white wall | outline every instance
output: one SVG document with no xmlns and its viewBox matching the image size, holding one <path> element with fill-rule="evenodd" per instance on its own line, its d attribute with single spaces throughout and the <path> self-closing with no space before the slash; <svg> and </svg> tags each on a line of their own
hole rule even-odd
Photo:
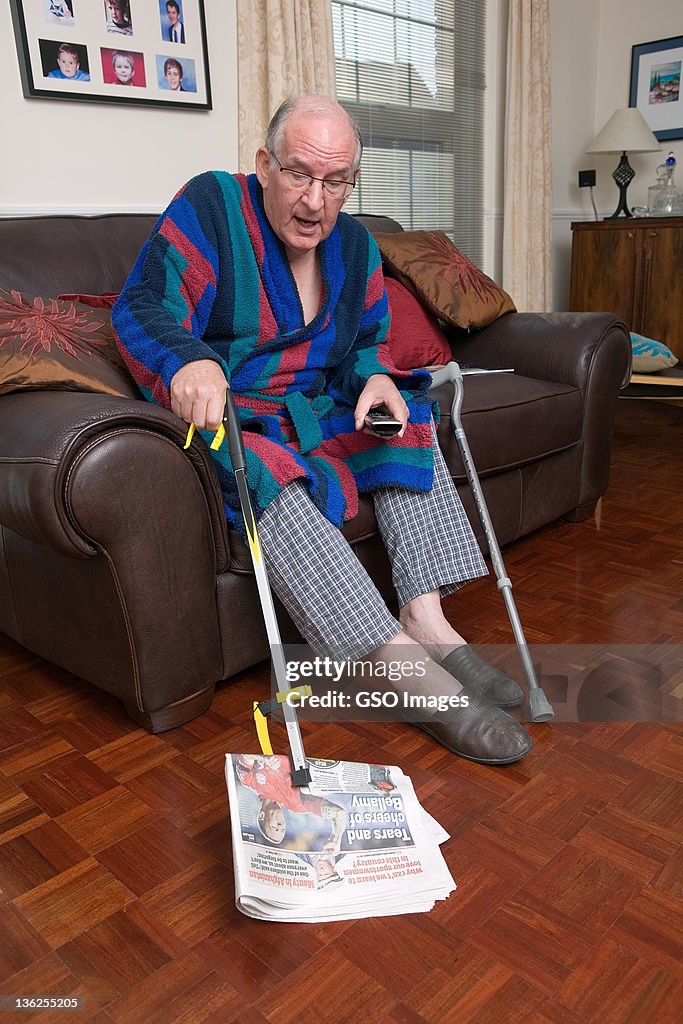
<svg viewBox="0 0 683 1024">
<path fill-rule="evenodd" d="M 210 112 L 31 99 L 22 96 L 14 38 L 7 2 L 0 9 L 0 127 L 6 144 L 0 166 L 0 215 L 55 212 L 158 211 L 189 176 L 208 168 L 237 169 L 237 81 L 236 0 L 205 0 L 213 105 Z M 588 190 L 576 187 L 578 169 L 597 168 L 596 202 L 601 217 L 610 214 L 616 205 L 618 192 L 610 176 L 618 158 L 585 154 L 585 149 L 617 106 L 628 106 L 631 45 L 683 34 L 683 3 L 675 0 L 550 0 L 553 125 L 553 265 L 554 309 L 568 308 L 571 221 L 593 217 Z M 486 134 L 486 271 L 500 280 L 502 211 L 502 132 L 505 97 L 504 69 L 508 0 L 489 0 L 488 26 Z M 632 154 L 631 161 L 637 176 L 629 188 L 630 203 L 643 206 L 657 166 L 671 147 L 679 162 L 678 187 L 683 190 L 683 141 L 676 141 L 659 154 Z"/>
<path fill-rule="evenodd" d="M 618 163 L 618 155 L 587 155 L 585 149 L 617 108 L 628 106 L 632 45 L 683 35 L 683 5 L 680 0 L 579 0 L 551 0 L 553 127 L 553 274 L 554 309 L 568 309 L 571 241 L 570 220 L 593 219 L 589 189 L 578 189 L 577 170 L 595 168 L 597 172 L 596 205 L 600 217 L 610 216 L 618 203 L 618 190 L 610 175 Z M 632 154 L 629 159 L 636 175 L 628 190 L 629 205 L 646 205 L 648 185 L 654 183 L 656 166 L 663 161 L 669 149 L 673 150 L 679 163 L 677 186 L 683 190 L 683 140 L 664 143 L 662 153 Z"/>
<path fill-rule="evenodd" d="M 599 57 L 599 5 L 592 0 L 573 0 L 572 4 L 561 0 L 551 0 L 550 8 L 551 56 L 553 212 L 552 237 L 553 303 L 554 309 L 568 309 L 568 299 L 571 250 L 571 222 L 592 215 L 589 190 L 577 187 L 578 170 L 595 167 L 594 158 L 584 154 L 585 145 L 594 137 L 595 103 Z"/>
<path fill-rule="evenodd" d="M 631 49 L 633 45 L 683 35 L 683 3 L 679 0 L 650 0 L 645 4 L 637 0 L 601 0 L 600 15 L 600 50 L 597 74 L 597 92 L 595 114 L 595 136 L 617 107 L 628 106 L 631 66 Z M 656 167 L 664 160 L 669 150 L 673 150 L 679 165 L 676 184 L 679 190 L 683 189 L 683 140 L 663 141 L 661 153 L 629 155 L 629 161 L 637 175 L 628 189 L 629 205 L 646 205 L 648 185 L 654 184 Z M 590 158 L 598 170 L 598 208 L 601 216 L 611 214 L 617 204 L 618 190 L 610 175 L 618 163 L 618 155 L 601 156 L 595 155 Z"/>
<path fill-rule="evenodd" d="M 683 3 L 675 0 L 583 0 L 550 0 L 553 185 L 553 305 L 556 310 L 568 309 L 569 297 L 572 221 L 594 218 L 589 189 L 578 189 L 578 170 L 595 168 L 597 172 L 596 203 L 600 217 L 608 216 L 617 205 L 618 191 L 610 175 L 618 163 L 618 155 L 588 155 L 584 151 L 615 109 L 628 106 L 632 45 L 683 34 Z M 508 0 L 489 0 L 488 24 L 486 140 L 486 253 L 484 269 L 496 279 L 501 280 L 503 156 L 503 127 L 505 96 L 504 73 Z M 673 149 L 680 166 L 676 184 L 683 192 L 683 140 L 665 144 L 661 153 L 631 155 L 630 161 L 637 174 L 628 191 L 630 205 L 646 205 L 648 186 L 654 182 L 656 166 L 661 163 L 669 149 Z"/>
<path fill-rule="evenodd" d="M 0 117 L 4 156 L 0 162 L 0 215 L 129 211 L 160 212 L 178 188 L 195 173 L 211 168 L 237 170 L 237 79 L 236 0 L 205 0 L 213 110 L 209 111 L 175 110 L 169 108 L 23 98 L 14 35 L 7 0 L 0 6 L 0 94 L 3 98 Z"/>
</svg>

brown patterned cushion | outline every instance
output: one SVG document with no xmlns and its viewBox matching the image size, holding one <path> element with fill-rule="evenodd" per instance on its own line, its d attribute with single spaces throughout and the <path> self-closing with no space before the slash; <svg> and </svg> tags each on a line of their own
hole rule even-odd
<svg viewBox="0 0 683 1024">
<path fill-rule="evenodd" d="M 140 393 L 122 361 L 113 338 L 110 310 L 93 308 L 75 302 L 26 296 L 18 292 L 0 290 L 0 394 L 24 389 L 67 390 L 98 392 L 125 397 L 142 398 Z"/>
<path fill-rule="evenodd" d="M 447 324 L 466 329 L 486 326 L 505 313 L 514 312 L 516 308 L 510 296 L 478 268 L 471 260 L 458 250 L 444 232 L 411 231 L 403 232 L 374 233 L 384 262 L 392 274 L 415 294 L 428 309 Z"/>
</svg>

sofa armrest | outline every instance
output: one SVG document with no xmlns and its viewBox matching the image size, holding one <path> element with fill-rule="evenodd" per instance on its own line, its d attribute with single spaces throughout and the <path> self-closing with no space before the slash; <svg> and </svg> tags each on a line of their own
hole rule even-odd
<svg viewBox="0 0 683 1024">
<path fill-rule="evenodd" d="M 163 491 L 173 496 L 167 513 L 185 524 L 197 515 L 209 520 L 218 571 L 228 566 L 229 546 L 221 493 L 208 450 L 200 439 L 183 452 L 186 426 L 173 414 L 154 404 L 99 394 L 43 391 L 24 391 L 3 396 L 0 402 L 0 463 L 3 472 L 0 487 L 0 523 L 28 539 L 45 544 L 68 557 L 87 558 L 96 554 L 102 539 L 92 532 L 92 525 L 80 520 L 75 498 L 78 475 L 84 465 L 95 468 L 98 477 L 90 482 L 99 507 L 110 510 L 113 524 L 118 508 L 125 508 L 129 494 L 145 494 L 149 503 L 149 523 L 162 512 L 156 485 L 163 480 Z M 112 460 L 120 466 L 117 477 L 112 471 Z"/>
<path fill-rule="evenodd" d="M 619 389 L 628 383 L 631 370 L 631 347 L 628 329 L 622 320 L 609 313 L 510 313 L 499 318 L 486 328 L 471 334 L 461 331 L 449 331 L 448 335 L 455 357 L 459 362 L 488 367 L 510 367 L 523 376 L 574 386 L 580 391 L 583 403 L 582 446 L 583 450 L 577 509 L 589 509 L 606 490 L 609 478 L 611 443 Z"/>
<path fill-rule="evenodd" d="M 598 360 L 603 378 L 605 373 L 616 388 L 628 385 L 631 369 L 630 340 L 626 324 L 611 313 L 510 313 L 500 317 L 487 327 L 472 333 L 448 328 L 446 334 L 458 362 L 487 367 L 507 366 L 524 376 L 576 386 L 585 393 Z"/>
</svg>

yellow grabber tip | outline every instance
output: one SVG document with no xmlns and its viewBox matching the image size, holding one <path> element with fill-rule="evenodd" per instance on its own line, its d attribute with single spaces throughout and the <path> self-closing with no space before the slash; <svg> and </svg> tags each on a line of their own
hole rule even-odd
<svg viewBox="0 0 683 1024">
<path fill-rule="evenodd" d="M 213 450 L 219 450 L 226 435 L 226 432 L 223 424 L 221 424 L 212 441 L 209 447 Z"/>
<path fill-rule="evenodd" d="M 260 710 L 258 702 L 253 702 L 253 710 L 258 740 L 263 754 L 270 757 L 273 753 L 268 730 L 267 719 Z"/>
<path fill-rule="evenodd" d="M 190 445 L 195 432 L 195 424 L 191 423 L 187 432 L 186 440 L 184 445 L 184 449 L 188 449 Z"/>
<path fill-rule="evenodd" d="M 210 445 L 210 448 L 214 450 L 218 450 L 225 439 L 226 433 L 224 426 L 221 424 Z M 188 429 L 185 442 L 183 448 L 188 449 L 193 438 L 196 428 L 194 423 L 191 423 Z"/>
<path fill-rule="evenodd" d="M 260 709 L 259 702 L 253 702 L 253 712 L 257 735 L 262 753 L 266 756 L 271 756 L 273 752 L 270 740 L 268 728 L 267 718 Z M 303 684 L 286 691 L 280 691 L 275 694 L 275 700 L 280 704 L 284 703 L 288 695 L 292 693 L 298 693 L 303 696 L 311 696 L 312 690 L 308 684 Z"/>
</svg>

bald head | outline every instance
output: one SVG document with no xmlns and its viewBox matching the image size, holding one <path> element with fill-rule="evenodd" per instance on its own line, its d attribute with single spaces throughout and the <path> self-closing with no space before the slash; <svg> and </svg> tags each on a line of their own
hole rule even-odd
<svg viewBox="0 0 683 1024">
<path fill-rule="evenodd" d="M 306 94 L 290 98 L 282 103 L 273 116 L 268 127 L 264 145 L 266 149 L 273 153 L 278 152 L 281 148 L 287 123 L 294 114 L 306 114 L 322 118 L 339 117 L 340 123 L 347 126 L 354 138 L 355 148 L 353 171 L 357 170 L 361 160 L 363 144 L 360 129 L 357 123 L 339 103 L 327 96 L 314 94 Z"/>
</svg>

